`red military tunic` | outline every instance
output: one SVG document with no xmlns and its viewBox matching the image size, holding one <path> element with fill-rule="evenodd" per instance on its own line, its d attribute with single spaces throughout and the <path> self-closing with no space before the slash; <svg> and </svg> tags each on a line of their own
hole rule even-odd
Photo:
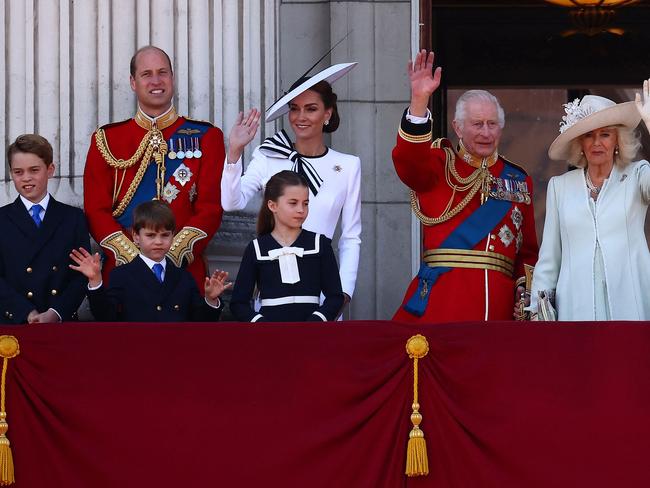
<svg viewBox="0 0 650 488">
<path fill-rule="evenodd" d="M 130 225 L 121 225 L 112 214 L 123 200 L 140 166 L 140 161 L 125 169 L 116 169 L 110 166 L 98 143 L 98 132 L 103 131 L 105 146 L 110 152 L 109 158 L 127 160 L 133 156 L 148 133 L 146 117 L 138 113 L 135 118 L 105 126 L 93 134 L 87 157 L 84 175 L 84 206 L 91 235 L 106 251 L 106 260 L 103 266 L 103 279 L 107 284 L 108 275 L 115 265 L 123 264 L 133 259 L 139 253 L 132 241 Z M 178 178 L 167 172 L 165 179 L 168 183 L 162 198 L 169 203 L 176 220 L 176 234 L 168 256 L 179 266 L 185 264 L 194 277 L 201 291 L 203 290 L 206 265 L 202 255 L 221 222 L 222 212 L 220 201 L 220 178 L 225 157 L 223 135 L 221 130 L 205 122 L 198 122 L 209 126 L 197 145 L 202 153 L 200 158 L 184 159 L 183 164 L 190 170 Z M 170 146 L 170 138 L 187 120 L 183 117 L 178 117 L 173 110 L 158 119 L 158 125 L 167 144 L 171 149 L 180 150 Z M 151 199 L 156 198 L 156 189 L 151 187 Z M 148 165 L 157 165 L 153 158 Z"/>
<path fill-rule="evenodd" d="M 473 249 L 497 254 L 505 260 L 513 262 L 514 275 L 476 265 L 472 268 L 455 267 L 439 276 L 436 282 L 432 285 L 424 314 L 419 317 L 405 310 L 404 306 L 418 289 L 418 276 L 414 278 L 407 290 L 403 303 L 394 316 L 394 320 L 429 323 L 434 322 L 487 320 L 512 320 L 516 285 L 524 281 L 524 264 L 534 265 L 537 259 L 538 248 L 532 202 L 532 180 L 526 175 L 526 185 L 531 198 L 526 202 L 510 202 L 510 207 L 503 218 L 483 236 Z M 445 150 L 431 145 L 431 123 L 413 124 L 404 116 L 397 142 L 392 154 L 395 167 L 400 179 L 416 193 L 422 213 L 429 217 L 439 217 L 446 208 L 454 190 L 447 183 Z M 445 222 L 423 227 L 423 242 L 425 251 L 438 248 L 460 223 L 481 206 L 481 193 L 477 192 L 459 213 Z M 469 176 L 477 169 L 467 163 L 456 154 L 454 163 L 457 172 L 463 179 Z M 490 174 L 495 177 L 502 175 L 503 170 L 514 166 L 499 156 L 489 168 Z M 451 204 L 452 210 L 467 195 L 469 191 L 456 191 Z"/>
</svg>

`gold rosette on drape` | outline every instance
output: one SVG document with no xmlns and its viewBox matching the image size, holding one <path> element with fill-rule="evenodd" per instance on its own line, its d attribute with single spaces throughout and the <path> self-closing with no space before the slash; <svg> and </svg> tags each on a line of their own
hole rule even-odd
<svg viewBox="0 0 650 488">
<path fill-rule="evenodd" d="M 406 351 L 409 357 L 413 359 L 414 382 L 413 383 L 413 399 L 411 419 L 413 427 L 409 434 L 409 438 L 407 448 L 406 469 L 405 474 L 410 477 L 421 476 L 428 475 L 429 471 L 426 444 L 423 431 L 419 427 L 423 417 L 419 411 L 420 407 L 418 400 L 418 360 L 426 356 L 429 350 L 429 345 L 426 338 L 419 334 L 410 338 L 406 344 Z"/>
<path fill-rule="evenodd" d="M 10 443 L 6 435 L 8 428 L 8 424 L 6 421 L 6 411 L 5 407 L 6 393 L 6 376 L 9 359 L 17 356 L 20 352 L 18 340 L 14 336 L 4 335 L 0 337 L 0 355 L 3 359 L 2 371 L 0 387 L 0 486 L 12 485 L 15 481 L 13 458 Z"/>
</svg>

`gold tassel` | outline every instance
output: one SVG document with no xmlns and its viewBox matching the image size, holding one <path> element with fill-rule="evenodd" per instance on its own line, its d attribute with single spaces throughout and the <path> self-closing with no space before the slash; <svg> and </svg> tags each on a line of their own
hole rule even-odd
<svg viewBox="0 0 650 488">
<path fill-rule="evenodd" d="M 409 434 L 409 438 L 407 448 L 406 469 L 405 474 L 410 477 L 421 476 L 428 475 L 429 471 L 426 444 L 423 431 L 419 427 L 422 420 L 422 416 L 419 411 L 420 406 L 418 402 L 418 359 L 425 357 L 429 350 L 428 342 L 424 336 L 419 334 L 411 337 L 407 342 L 406 347 L 407 354 L 414 360 L 414 381 L 413 385 L 414 393 L 414 398 L 412 408 L 411 420 L 413 427 Z"/>
<path fill-rule="evenodd" d="M 9 440 L 6 436 L 8 425 L 6 418 L 5 401 L 6 375 L 9 359 L 15 357 L 20 353 L 18 340 L 13 336 L 4 335 L 0 337 L 0 355 L 3 359 L 2 373 L 0 385 L 0 486 L 6 486 L 15 483 L 13 457 Z"/>
</svg>

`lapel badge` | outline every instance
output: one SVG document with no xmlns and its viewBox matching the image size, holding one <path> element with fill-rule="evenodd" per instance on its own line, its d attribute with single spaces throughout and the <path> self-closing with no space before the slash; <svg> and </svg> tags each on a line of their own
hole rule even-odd
<svg viewBox="0 0 650 488">
<path fill-rule="evenodd" d="M 623 174 L 621 177 L 620 182 L 622 182 L 627 178 L 627 174 Z"/>
<path fill-rule="evenodd" d="M 173 175 L 176 180 L 181 186 L 185 186 L 186 183 L 192 178 L 193 174 L 190 169 L 182 162 L 174 172 Z"/>
<path fill-rule="evenodd" d="M 340 172 L 342 171 L 342 167 L 340 165 L 336 164 L 333 168 L 334 171 L 336 172 Z"/>
<path fill-rule="evenodd" d="M 171 204 L 173 200 L 177 197 L 180 191 L 177 187 L 170 182 L 168 182 L 163 189 L 162 198 L 170 204 Z"/>
</svg>

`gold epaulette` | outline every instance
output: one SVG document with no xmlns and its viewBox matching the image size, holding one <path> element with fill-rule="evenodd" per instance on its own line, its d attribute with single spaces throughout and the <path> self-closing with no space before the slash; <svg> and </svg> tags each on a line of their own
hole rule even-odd
<svg viewBox="0 0 650 488">
<path fill-rule="evenodd" d="M 453 146 L 450 140 L 446 138 L 437 138 L 432 142 L 431 147 L 432 148 L 438 149 L 447 147 L 449 148 L 453 148 Z"/>
<path fill-rule="evenodd" d="M 136 245 L 121 231 L 117 231 L 104 238 L 99 244 L 103 247 L 112 251 L 115 255 L 116 265 L 126 264 L 132 261 L 140 252 Z"/>
<path fill-rule="evenodd" d="M 194 259 L 192 251 L 195 243 L 200 240 L 207 237 L 207 233 L 198 228 L 186 226 L 179 231 L 174 238 L 170 249 L 167 254 L 177 267 L 181 267 L 184 258 L 190 264 Z"/>
</svg>

